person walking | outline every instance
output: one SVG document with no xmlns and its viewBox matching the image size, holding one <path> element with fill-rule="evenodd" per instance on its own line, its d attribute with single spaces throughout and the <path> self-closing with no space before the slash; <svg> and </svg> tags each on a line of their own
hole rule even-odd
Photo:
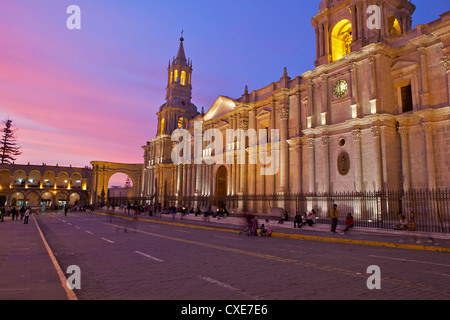
<svg viewBox="0 0 450 320">
<path fill-rule="evenodd" d="M 24 214 L 24 224 L 28 224 L 29 216 L 31 211 L 30 207 L 27 207 Z"/>
<path fill-rule="evenodd" d="M 17 212 L 17 210 L 15 206 L 14 206 L 12 209 L 11 213 L 12 215 L 12 220 L 13 222 L 16 216 Z"/>
<path fill-rule="evenodd" d="M 336 233 L 336 229 L 338 220 L 338 213 L 339 213 L 337 209 L 337 204 L 333 204 L 333 208 L 330 210 L 331 224 L 331 233 Z"/>
</svg>

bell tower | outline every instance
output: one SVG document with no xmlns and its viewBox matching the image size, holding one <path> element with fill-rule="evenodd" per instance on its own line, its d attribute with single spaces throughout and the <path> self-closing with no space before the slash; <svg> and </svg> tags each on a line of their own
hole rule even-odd
<svg viewBox="0 0 450 320">
<path fill-rule="evenodd" d="M 192 67 L 192 61 L 186 58 L 183 42 L 184 42 L 183 31 L 179 42 L 180 43 L 177 55 L 169 62 L 168 71 L 168 80 L 166 90 L 166 103 L 160 107 L 158 114 L 158 129 L 157 136 L 165 134 L 170 136 L 172 132 L 178 128 L 187 128 L 188 121 L 199 115 L 196 106 L 191 102 L 192 96 L 192 89 L 191 80 L 193 68 Z"/>
<path fill-rule="evenodd" d="M 317 66 L 330 63 L 341 59 L 348 53 L 359 50 L 363 47 L 369 44 L 381 42 L 387 43 L 411 30 L 412 22 L 412 15 L 416 8 L 409 0 L 321 0 L 319 7 L 319 13 L 312 18 L 312 24 L 315 29 L 316 39 L 316 58 L 315 65 Z"/>
</svg>

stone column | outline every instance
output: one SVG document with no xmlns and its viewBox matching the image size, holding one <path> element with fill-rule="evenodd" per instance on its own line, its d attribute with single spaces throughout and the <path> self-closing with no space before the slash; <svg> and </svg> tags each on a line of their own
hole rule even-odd
<svg viewBox="0 0 450 320">
<path fill-rule="evenodd" d="M 187 196 L 187 189 L 189 181 L 188 180 L 188 165 L 184 163 L 182 164 L 183 168 L 183 172 L 182 189 L 182 194 L 183 196 Z"/>
<path fill-rule="evenodd" d="M 324 134 L 321 138 L 322 143 L 323 147 L 323 170 L 324 188 L 323 192 L 330 193 L 330 166 L 329 145 L 329 137 L 328 133 L 324 133 Z"/>
<path fill-rule="evenodd" d="M 179 164 L 176 166 L 177 170 L 177 196 L 181 196 L 182 194 L 182 173 L 183 165 L 181 164 Z"/>
<path fill-rule="evenodd" d="M 376 71 L 376 60 L 375 56 L 370 56 L 369 59 L 370 70 L 371 76 L 370 75 L 371 80 L 371 84 L 370 89 L 371 87 L 370 98 L 370 108 L 371 108 L 370 112 L 371 114 L 375 114 L 379 111 L 378 108 L 377 78 Z"/>
<path fill-rule="evenodd" d="M 315 139 L 313 136 L 309 136 L 307 141 L 309 150 L 309 192 L 311 193 L 315 193 L 315 143 Z"/>
<path fill-rule="evenodd" d="M 383 188 L 383 174 L 382 167 L 381 146 L 381 128 L 378 126 L 374 126 L 376 127 L 372 127 L 372 131 L 374 140 L 374 147 L 375 169 L 376 174 L 375 178 L 376 186 L 376 191 L 381 191 Z"/>
<path fill-rule="evenodd" d="M 428 189 L 433 190 L 431 189 L 436 189 L 436 177 L 435 162 L 433 142 L 433 125 L 430 123 L 424 123 L 422 126 L 425 132 L 426 150 L 427 171 L 428 181 Z"/>
<path fill-rule="evenodd" d="M 422 84 L 422 88 L 420 98 L 421 96 L 421 103 L 422 109 L 427 108 L 428 108 L 432 105 L 431 100 L 431 96 L 429 92 L 428 66 L 427 59 L 427 53 L 426 48 L 422 47 L 418 48 L 420 59 L 421 76 Z"/>
<path fill-rule="evenodd" d="M 289 109 L 288 105 L 284 105 L 279 111 L 280 119 L 280 191 L 284 193 L 285 192 L 289 192 L 289 149 L 287 140 L 288 138 L 288 129 Z"/>
<path fill-rule="evenodd" d="M 402 166 L 403 186 L 403 190 L 405 191 L 409 191 L 411 187 L 410 172 L 410 161 L 409 156 L 410 158 L 409 147 L 409 128 L 405 127 L 400 127 L 398 131 L 401 139 L 401 148 Z"/>
<path fill-rule="evenodd" d="M 357 70 L 357 63 L 352 63 L 351 66 L 350 71 L 351 73 L 352 91 L 351 105 L 352 111 L 352 118 L 358 118 L 360 114 L 359 107 L 358 87 Z"/>
<path fill-rule="evenodd" d="M 240 193 L 247 193 L 248 176 L 247 173 L 248 160 L 245 142 L 245 139 L 244 141 L 244 145 L 240 145 L 239 147 L 244 150 L 245 156 L 244 158 L 245 160 L 243 164 L 240 164 L 240 190 L 239 188 Z M 245 133 L 248 129 L 248 126 L 249 122 L 245 119 L 241 119 L 240 124 L 240 129 L 244 131 Z"/>
<path fill-rule="evenodd" d="M 354 139 L 355 147 L 355 178 L 356 192 L 362 192 L 363 190 L 362 169 L 362 162 L 361 143 L 361 129 L 358 128 L 351 131 Z"/>
<path fill-rule="evenodd" d="M 248 176 L 248 194 L 256 194 L 256 190 L 257 164 L 256 164 L 258 160 L 257 156 L 257 146 L 256 145 L 252 146 L 249 146 L 249 153 Z M 252 108 L 249 112 L 249 128 L 256 131 L 256 108 Z"/>
</svg>

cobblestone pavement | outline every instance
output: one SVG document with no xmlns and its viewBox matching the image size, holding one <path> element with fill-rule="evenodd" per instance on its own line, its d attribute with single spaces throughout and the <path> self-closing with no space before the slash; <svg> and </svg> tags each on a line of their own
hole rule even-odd
<svg viewBox="0 0 450 320">
<path fill-rule="evenodd" d="M 63 271 L 73 264 L 81 269 L 81 289 L 75 291 L 78 298 L 84 300 L 113 299 L 146 300 L 314 300 L 331 299 L 348 300 L 397 299 L 446 300 L 450 298 L 450 253 L 412 249 L 410 250 L 370 245 L 361 245 L 328 241 L 315 241 L 278 237 L 248 237 L 235 232 L 243 227 L 229 220 L 220 226 L 228 231 L 218 231 L 215 224 L 199 220 L 196 224 L 186 227 L 187 219 L 179 220 L 166 217 L 154 220 L 81 213 L 70 213 L 67 217 L 57 213 L 46 213 L 36 219 Z M 410 242 L 406 234 L 396 239 L 412 243 L 423 242 L 435 247 L 445 247 L 447 238 L 415 237 Z M 379 283 L 382 288 L 370 290 L 366 283 L 375 283 L 367 268 L 372 265 L 379 266 L 381 277 Z M 391 240 L 388 235 L 355 233 L 349 236 L 354 240 L 368 238 L 375 242 Z M 285 232 L 300 233 L 292 228 L 285 227 Z M 339 240 L 343 235 L 331 235 Z M 314 232 L 321 233 L 317 227 Z"/>
</svg>

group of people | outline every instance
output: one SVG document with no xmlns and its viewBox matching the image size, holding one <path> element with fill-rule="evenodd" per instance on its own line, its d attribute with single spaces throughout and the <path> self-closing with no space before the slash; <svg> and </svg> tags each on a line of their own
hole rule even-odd
<svg viewBox="0 0 450 320">
<path fill-rule="evenodd" d="M 263 223 L 259 224 L 257 216 L 250 214 L 245 215 L 245 216 L 247 228 L 246 231 L 247 235 L 252 236 L 263 236 L 270 237 L 272 233 L 272 229 L 270 225 L 270 220 L 266 218 Z"/>
<path fill-rule="evenodd" d="M 315 223 L 315 217 L 316 215 L 314 209 L 312 209 L 312 211 L 308 213 L 305 212 L 302 216 L 298 211 L 297 211 L 296 215 L 294 219 L 294 227 L 295 229 L 298 225 L 298 228 L 302 228 L 305 224 L 307 224 L 312 227 Z"/>
<path fill-rule="evenodd" d="M 4 217 L 10 214 L 11 214 L 12 220 L 18 220 L 20 215 L 20 220 L 24 220 L 24 224 L 28 224 L 30 213 L 31 215 L 31 209 L 28 205 L 27 207 L 23 206 L 18 211 L 16 207 L 13 207 L 8 213 L 6 207 L 2 206 L 0 209 L 0 222 L 4 222 Z"/>
</svg>

